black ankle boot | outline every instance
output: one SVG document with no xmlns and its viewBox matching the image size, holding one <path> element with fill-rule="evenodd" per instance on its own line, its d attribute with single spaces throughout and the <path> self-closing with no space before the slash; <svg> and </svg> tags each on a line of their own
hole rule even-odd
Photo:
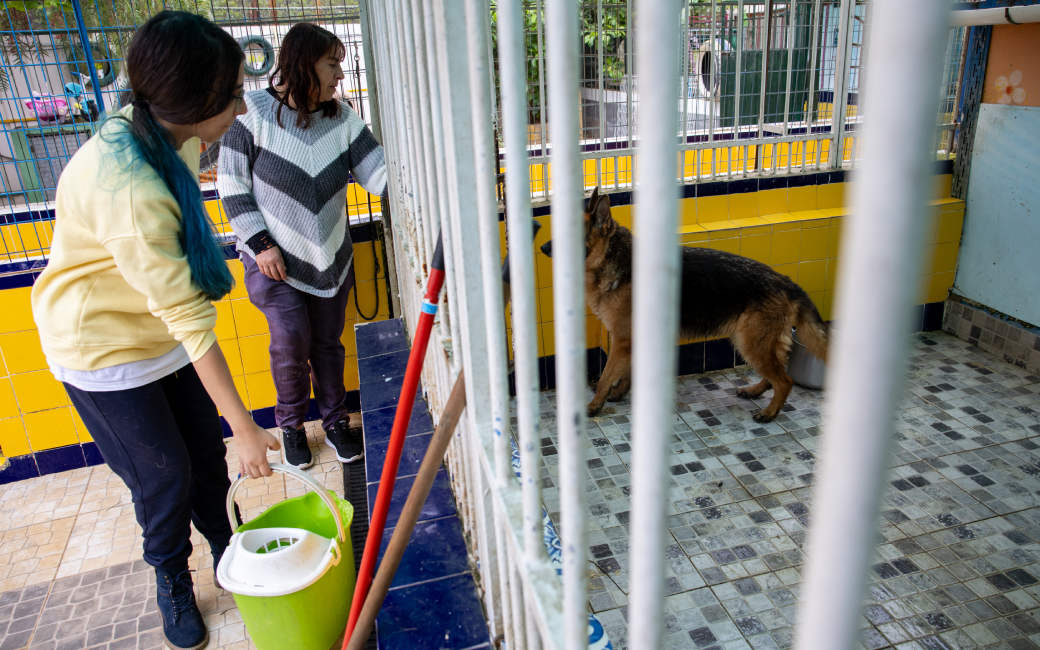
<svg viewBox="0 0 1040 650">
<path fill-rule="evenodd" d="M 206 647 L 209 639 L 207 630 L 195 600 L 191 575 L 186 567 L 175 575 L 156 568 L 157 586 L 157 600 L 158 608 L 163 620 L 163 631 L 167 644 L 180 650 L 200 650 Z"/>
<path fill-rule="evenodd" d="M 219 546 L 212 544 L 210 544 L 213 563 L 213 573 L 214 583 L 218 588 L 223 589 L 223 588 L 219 581 L 218 574 L 218 566 L 223 555 L 227 549 L 227 545 Z"/>
</svg>

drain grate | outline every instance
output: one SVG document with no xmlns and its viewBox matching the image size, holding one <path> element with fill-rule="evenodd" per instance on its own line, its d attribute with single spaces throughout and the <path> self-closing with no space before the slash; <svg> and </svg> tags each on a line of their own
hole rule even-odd
<svg viewBox="0 0 1040 650">
<path fill-rule="evenodd" d="M 350 532 L 354 555 L 356 572 L 360 567 L 361 554 L 364 548 L 369 529 L 369 509 L 365 466 L 363 462 L 358 462 L 350 465 L 342 464 L 344 480 L 344 498 L 354 506 L 354 517 Z M 366 650 L 377 650 L 376 634 L 372 632 L 365 646 Z"/>
</svg>

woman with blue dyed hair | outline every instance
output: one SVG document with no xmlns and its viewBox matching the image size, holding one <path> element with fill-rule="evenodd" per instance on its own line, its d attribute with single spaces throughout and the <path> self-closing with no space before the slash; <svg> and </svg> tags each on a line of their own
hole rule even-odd
<svg viewBox="0 0 1040 650">
<path fill-rule="evenodd" d="M 50 369 L 65 388 L 105 461 L 130 489 L 144 540 L 144 560 L 156 570 L 158 606 L 167 643 L 174 648 L 204 649 L 209 637 L 196 603 L 189 569 L 191 522 L 208 541 L 215 567 L 233 534 L 224 507 L 230 483 L 218 407 L 232 430 L 242 474 L 253 478 L 271 475 L 266 452 L 280 449 L 277 439 L 254 423 L 239 396 L 213 330 L 217 314 L 212 302 L 226 295 L 234 284 L 204 205 L 197 177 L 200 141 L 217 142 L 246 108 L 243 99 L 243 52 L 232 36 L 201 16 L 165 10 L 136 31 L 125 62 L 135 101 L 110 119 L 71 159 L 57 185 L 55 229 L 50 260 L 32 290 L 33 311 Z"/>
</svg>

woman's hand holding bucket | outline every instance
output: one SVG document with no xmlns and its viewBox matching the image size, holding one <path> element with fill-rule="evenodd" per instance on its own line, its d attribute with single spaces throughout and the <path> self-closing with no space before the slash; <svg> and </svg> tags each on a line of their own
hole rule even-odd
<svg viewBox="0 0 1040 650">
<path fill-rule="evenodd" d="M 281 449 L 279 440 L 255 423 L 243 403 L 234 385 L 228 366 L 219 345 L 214 344 L 202 357 L 193 364 L 206 390 L 232 429 L 242 474 L 250 478 L 272 475 L 272 471 L 266 457 L 268 450 L 276 451 Z"/>
<path fill-rule="evenodd" d="M 277 438 L 251 421 L 243 432 L 233 429 L 235 442 L 242 475 L 252 478 L 259 478 L 263 476 L 271 476 L 272 472 L 266 456 L 268 450 L 276 451 L 280 449 L 280 444 Z"/>
</svg>

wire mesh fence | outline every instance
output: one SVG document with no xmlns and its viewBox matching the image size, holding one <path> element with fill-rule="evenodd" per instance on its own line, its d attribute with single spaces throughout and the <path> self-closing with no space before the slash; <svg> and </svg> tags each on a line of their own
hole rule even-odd
<svg viewBox="0 0 1040 650">
<path fill-rule="evenodd" d="M 246 53 L 247 90 L 267 87 L 283 35 L 297 22 L 314 22 L 336 33 L 348 47 L 341 93 L 367 121 L 371 121 L 357 3 L 334 4 L 316 0 L 255 0 L 251 3 L 214 0 L 24 0 L 5 2 L 0 14 L 0 195 L 1 259 L 45 258 L 52 231 L 52 203 L 62 168 L 95 131 L 106 113 L 123 109 L 131 99 L 123 57 L 136 28 L 161 9 L 177 9 L 205 14 L 238 39 Z M 675 131 L 680 139 L 679 180 L 684 183 L 854 167 L 859 157 L 859 93 L 872 1 L 796 0 L 687 0 L 675 17 L 681 24 Z M 580 4 L 581 51 L 580 128 L 586 187 L 632 188 L 638 171 L 639 97 L 634 38 L 637 17 L 631 0 L 586 0 Z M 533 199 L 547 201 L 550 195 L 552 126 L 548 120 L 545 28 L 546 0 L 524 0 L 528 133 Z M 964 54 L 965 28 L 951 29 L 942 80 L 907 80 L 935 84 L 941 99 L 934 144 L 935 158 L 952 158 Z M 355 186 L 347 206 L 352 220 L 369 219 L 380 203 Z M 202 154 L 200 179 L 209 199 L 216 198 L 213 184 L 219 147 L 211 143 Z M 489 50 L 497 57 L 497 0 L 489 0 Z M 217 201 L 208 206 L 221 232 L 230 230 Z M 500 111 L 496 58 L 494 106 Z"/>
<path fill-rule="evenodd" d="M 681 27 L 676 114 L 680 143 L 679 180 L 685 183 L 740 178 L 752 174 L 790 173 L 854 167 L 859 158 L 860 92 L 873 1 L 858 0 L 842 3 L 829 0 L 689 0 L 676 6 Z M 586 0 L 580 4 L 582 50 L 580 112 L 585 185 L 620 189 L 633 186 L 637 164 L 639 98 L 634 39 L 636 18 L 632 0 Z M 547 122 L 545 24 L 546 0 L 524 0 L 531 189 L 535 199 L 548 200 L 551 188 L 552 125 Z M 912 83 L 933 83 L 943 102 L 937 120 L 934 158 L 952 158 L 952 135 L 955 128 L 965 33 L 963 27 L 950 30 L 943 80 L 916 80 Z M 491 44 L 497 40 L 496 1 L 491 0 Z"/>
<path fill-rule="evenodd" d="M 357 3 L 334 4 L 316 0 L 256 0 L 250 3 L 214 0 L 25 0 L 5 3 L 0 11 L 0 118 L 3 128 L 0 140 L 0 260 L 46 259 L 53 228 L 53 205 L 59 176 L 70 158 L 94 134 L 107 114 L 124 109 L 132 99 L 124 63 L 125 52 L 137 28 L 161 10 L 184 10 L 207 16 L 237 39 L 246 53 L 246 91 L 267 88 L 284 34 L 297 22 L 313 22 L 337 34 L 347 47 L 340 93 L 366 121 L 371 121 Z M 221 232 L 231 232 L 213 186 L 220 143 L 204 143 L 200 161 L 200 177 L 210 214 Z M 349 193 L 348 212 L 353 221 L 366 220 L 379 211 L 379 200 L 353 185 Z"/>
</svg>

